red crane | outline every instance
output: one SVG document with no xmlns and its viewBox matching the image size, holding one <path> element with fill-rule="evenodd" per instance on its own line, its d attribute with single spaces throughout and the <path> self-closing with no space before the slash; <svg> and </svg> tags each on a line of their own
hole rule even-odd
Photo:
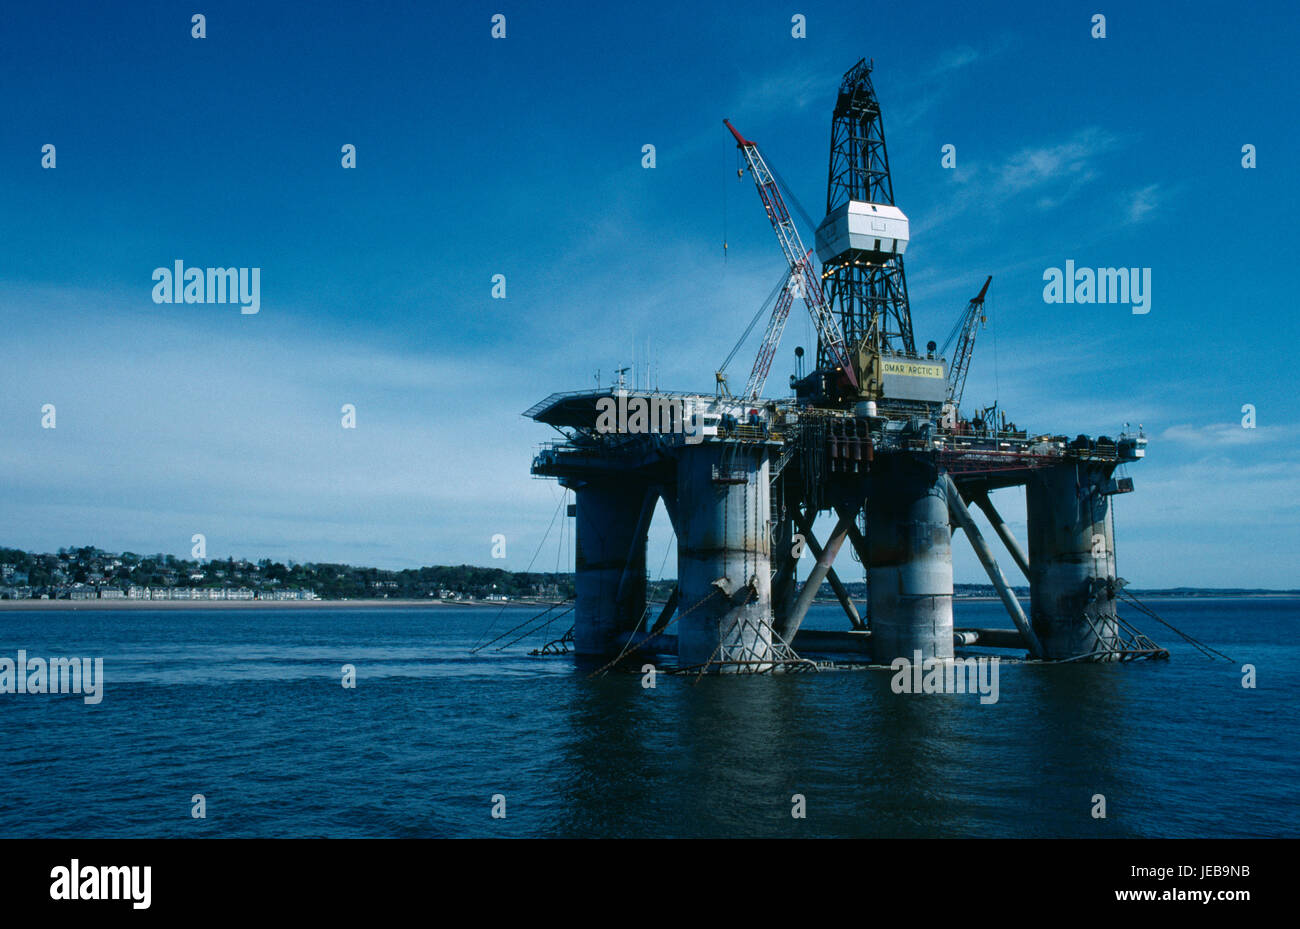
<svg viewBox="0 0 1300 929">
<path fill-rule="evenodd" d="M 774 178 L 755 143 L 744 138 L 728 120 L 723 120 L 745 158 L 766 211 L 790 268 L 789 280 L 775 306 L 743 395 L 744 399 L 755 399 L 761 393 L 784 328 L 794 296 L 803 296 L 826 353 L 854 390 L 858 387 L 857 377 L 848 357 L 843 338 L 810 260 L 810 252 L 804 247 Z"/>
</svg>

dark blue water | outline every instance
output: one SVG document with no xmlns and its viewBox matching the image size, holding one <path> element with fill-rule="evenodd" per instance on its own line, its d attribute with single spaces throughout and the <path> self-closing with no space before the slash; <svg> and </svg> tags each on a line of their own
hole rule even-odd
<svg viewBox="0 0 1300 929">
<path fill-rule="evenodd" d="M 662 675 L 652 691 L 630 674 L 589 681 L 567 658 L 528 658 L 524 643 L 506 652 L 467 653 L 491 622 L 498 632 L 528 617 L 528 611 L 475 608 L 134 612 L 0 612 L 0 655 L 103 656 L 106 681 L 103 703 L 88 707 L 79 696 L 0 695 L 0 837 L 231 836 L 1297 836 L 1300 832 L 1296 784 L 1300 680 L 1300 600 L 1154 601 L 1165 618 L 1237 660 L 1212 664 L 1153 622 L 1138 625 L 1173 652 L 1170 662 L 1099 666 L 1002 665 L 997 704 L 982 705 L 974 695 L 894 695 L 887 671 L 690 680 Z M 1007 626 L 1000 605 L 961 603 L 957 625 Z M 817 607 L 810 623 L 822 629 L 843 626 L 838 607 Z M 1258 667 L 1258 689 L 1242 689 L 1242 663 Z M 191 796 L 206 795 L 207 819 L 191 818 Z M 342 688 L 340 667 L 357 666 L 357 688 Z M 506 795 L 506 819 L 490 817 L 493 794 Z M 807 819 L 791 818 L 791 796 L 806 797 Z M 1106 796 L 1106 819 L 1092 817 L 1094 794 Z"/>
</svg>

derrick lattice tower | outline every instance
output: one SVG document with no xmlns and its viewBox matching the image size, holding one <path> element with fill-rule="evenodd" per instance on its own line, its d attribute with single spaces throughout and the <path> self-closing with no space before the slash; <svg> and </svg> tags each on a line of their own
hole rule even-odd
<svg viewBox="0 0 1300 929">
<path fill-rule="evenodd" d="M 833 113 L 830 145 L 826 218 L 818 229 L 818 254 L 822 261 L 826 293 L 850 351 L 868 350 L 874 354 L 889 353 L 916 354 L 902 255 L 907 239 L 906 217 L 895 206 L 880 105 L 871 80 L 872 63 L 862 58 L 843 75 Z"/>
</svg>

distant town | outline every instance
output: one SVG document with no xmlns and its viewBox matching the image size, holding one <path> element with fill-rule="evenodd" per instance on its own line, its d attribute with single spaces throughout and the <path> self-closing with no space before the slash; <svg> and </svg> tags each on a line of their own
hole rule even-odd
<svg viewBox="0 0 1300 929">
<path fill-rule="evenodd" d="M 142 600 L 251 601 L 392 599 L 452 602 L 556 602 L 574 598 L 574 574 L 518 572 L 469 565 L 425 567 L 395 571 L 341 564 L 277 562 L 265 558 L 255 562 L 242 559 L 186 560 L 162 554 L 111 553 L 89 546 L 39 554 L 0 546 L 0 600 Z M 1145 595 L 1189 597 L 1271 595 L 1300 596 L 1300 589 L 1182 588 L 1134 590 Z M 991 585 L 957 583 L 953 585 L 955 599 L 990 599 L 998 596 Z M 676 584 L 672 578 L 647 581 L 647 599 L 664 602 Z M 846 581 L 845 588 L 854 599 L 867 598 L 866 584 Z M 835 600 L 830 583 L 823 583 L 817 600 Z M 1018 597 L 1028 598 L 1027 586 L 1012 587 Z"/>
<path fill-rule="evenodd" d="M 346 565 L 225 559 L 187 560 L 163 554 L 112 553 L 90 546 L 40 554 L 0 547 L 0 600 L 244 600 L 435 599 L 445 601 L 567 600 L 574 595 L 572 574 L 525 573 L 465 565 L 426 567 L 396 571 Z"/>
</svg>

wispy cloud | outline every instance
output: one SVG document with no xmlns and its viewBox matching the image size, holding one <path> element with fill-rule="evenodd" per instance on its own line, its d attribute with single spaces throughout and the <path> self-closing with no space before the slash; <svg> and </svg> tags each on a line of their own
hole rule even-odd
<svg viewBox="0 0 1300 929">
<path fill-rule="evenodd" d="M 953 71 L 958 70 L 976 62 L 982 57 L 980 52 L 971 46 L 962 45 L 943 53 L 933 67 L 928 71 L 928 77 L 933 80 L 943 77 Z"/>
<path fill-rule="evenodd" d="M 965 44 L 945 50 L 927 67 L 920 69 L 915 80 L 903 79 L 897 87 L 900 99 L 890 104 L 887 124 L 907 128 L 917 123 L 960 85 L 955 79 L 958 72 L 998 56 L 1010 46 L 1011 39 L 1004 37 L 981 49 Z"/>
<path fill-rule="evenodd" d="M 1142 221 L 1149 215 L 1158 208 L 1163 198 L 1160 185 L 1153 183 L 1133 192 L 1126 196 L 1127 206 L 1126 216 L 1129 223 L 1137 223 Z"/>
<path fill-rule="evenodd" d="M 985 221 L 995 221 L 1008 206 L 1019 202 L 1039 211 L 1049 211 L 1071 200 L 1099 176 L 1101 159 L 1122 147 L 1121 137 L 1098 126 L 1082 128 L 1065 139 L 1021 147 L 996 163 L 963 161 L 953 176 L 958 182 L 950 196 L 914 225 L 914 237 L 927 235 L 973 210 L 979 210 Z"/>
<path fill-rule="evenodd" d="M 1246 428 L 1239 423 L 1209 423 L 1200 425 L 1179 424 L 1168 427 L 1160 435 L 1160 440 L 1202 447 L 1240 446 L 1259 445 L 1280 441 L 1288 437 L 1288 432 L 1281 427 L 1269 426 Z"/>
<path fill-rule="evenodd" d="M 1090 127 L 1079 131 L 1064 141 L 1052 144 L 1026 147 L 1012 155 L 997 173 L 996 189 L 1012 194 L 1064 184 L 1072 188 L 1096 176 L 1096 158 L 1116 147 L 1117 139 L 1113 134 L 1096 127 Z"/>
<path fill-rule="evenodd" d="M 213 554 L 266 555 L 265 539 L 279 539 L 280 551 L 295 558 L 401 566 L 438 561 L 488 560 L 488 541 L 494 532 L 505 533 L 525 562 L 553 509 L 554 488 L 530 479 L 527 468 L 541 431 L 511 427 L 539 392 L 533 383 L 504 384 L 498 368 L 445 352 L 400 351 L 332 325 L 305 330 L 268 315 L 235 321 L 194 309 L 140 315 L 128 301 L 64 299 L 57 320 L 60 342 L 50 350 L 42 297 L 4 299 L 17 320 L 0 411 L 0 468 L 7 475 L 0 516 L 6 543 L 43 550 L 79 540 L 109 547 L 179 552 L 192 531 L 207 534 Z M 40 429 L 41 405 L 56 404 L 57 429 Z M 357 429 L 342 429 L 342 404 L 357 405 Z M 102 325 L 112 318 L 134 324 Z"/>
<path fill-rule="evenodd" d="M 1134 495 L 1132 506 L 1149 511 L 1142 521 L 1154 520 L 1169 524 L 1174 514 L 1185 514 L 1176 524 L 1188 521 L 1221 525 L 1225 530 L 1253 526 L 1262 539 L 1266 527 L 1274 533 L 1284 524 L 1294 526 L 1300 519 L 1300 480 L 1291 461 L 1237 462 L 1223 456 L 1208 456 L 1180 465 L 1153 469 L 1145 478 L 1142 496 Z M 1232 486 L 1233 494 L 1214 493 L 1207 490 Z"/>
<path fill-rule="evenodd" d="M 802 110 L 815 103 L 823 102 L 834 91 L 834 87 L 828 87 L 826 70 L 817 63 L 806 61 L 757 76 L 745 76 L 741 85 L 744 89 L 733 105 L 738 118 L 753 114 L 760 114 L 765 117 L 770 116 L 775 103 L 785 110 Z"/>
</svg>

